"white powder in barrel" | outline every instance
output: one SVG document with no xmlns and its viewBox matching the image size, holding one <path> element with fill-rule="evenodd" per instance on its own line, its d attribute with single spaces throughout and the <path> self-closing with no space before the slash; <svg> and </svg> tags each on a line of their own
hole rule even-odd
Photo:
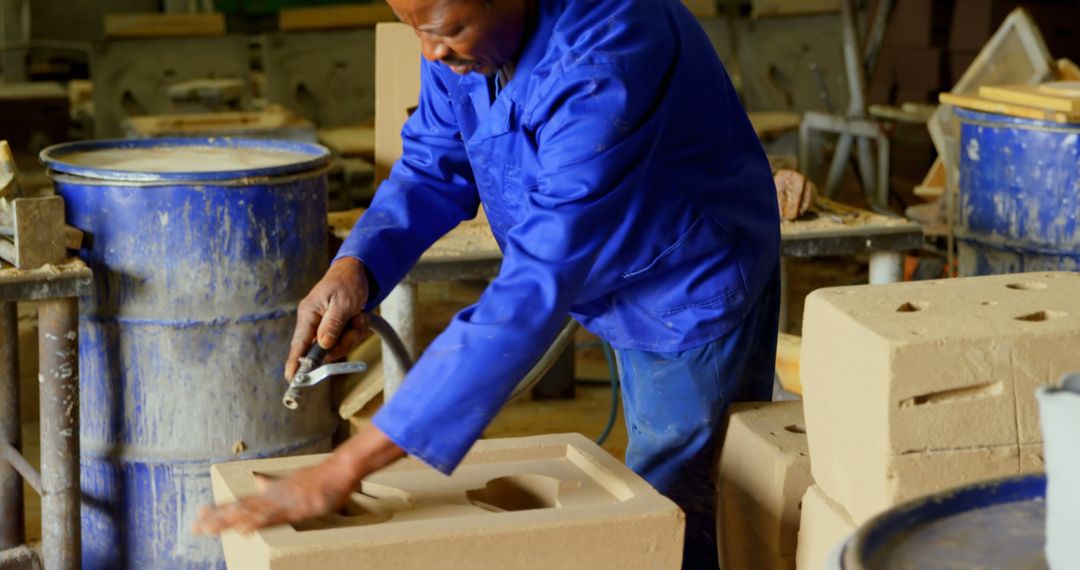
<svg viewBox="0 0 1080 570">
<path fill-rule="evenodd" d="M 199 146 L 176 146 L 174 147 L 126 148 L 105 149 L 68 154 L 58 157 L 61 162 L 80 166 L 123 171 L 164 173 L 169 172 L 212 172 L 246 170 L 296 164 L 312 157 L 305 154 L 264 149 Z"/>
</svg>

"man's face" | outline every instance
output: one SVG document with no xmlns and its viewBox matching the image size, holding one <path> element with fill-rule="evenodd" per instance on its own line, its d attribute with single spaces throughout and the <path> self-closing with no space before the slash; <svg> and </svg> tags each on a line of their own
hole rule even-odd
<svg viewBox="0 0 1080 570">
<path fill-rule="evenodd" d="M 526 0 L 413 0 L 387 0 L 401 21 L 413 27 L 421 40 L 423 56 L 430 61 L 440 61 L 459 74 L 474 72 L 489 75 L 513 61 L 523 40 L 526 22 Z"/>
</svg>

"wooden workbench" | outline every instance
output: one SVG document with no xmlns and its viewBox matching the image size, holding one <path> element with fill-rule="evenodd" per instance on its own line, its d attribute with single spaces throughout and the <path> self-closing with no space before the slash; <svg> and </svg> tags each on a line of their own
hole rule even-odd
<svg viewBox="0 0 1080 570">
<path fill-rule="evenodd" d="M 922 247 L 923 234 L 920 226 L 903 218 L 878 214 L 819 198 L 805 217 L 799 220 L 781 223 L 781 256 L 803 258 L 868 253 L 870 258 L 870 283 L 898 282 L 902 278 L 903 252 Z M 382 303 L 382 314 L 396 330 L 415 357 L 416 350 L 417 283 L 421 282 L 492 278 L 498 274 L 502 256 L 481 208 L 478 218 L 464 222 L 435 243 Z M 364 211 L 359 209 L 330 214 L 329 223 L 336 236 L 343 240 Z M 787 321 L 786 263 L 781 259 L 783 290 L 780 322 L 783 329 Z M 392 365 L 393 359 L 384 354 L 384 366 Z M 397 373 L 387 373 L 385 378 L 398 378 Z M 397 386 L 391 386 L 386 389 L 391 395 Z"/>
</svg>

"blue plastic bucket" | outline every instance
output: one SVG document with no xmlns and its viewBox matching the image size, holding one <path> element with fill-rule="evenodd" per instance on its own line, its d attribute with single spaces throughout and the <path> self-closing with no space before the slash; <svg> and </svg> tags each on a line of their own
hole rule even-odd
<svg viewBox="0 0 1080 570">
<path fill-rule="evenodd" d="M 1068 125 L 958 109 L 961 126 L 958 220 L 958 271 L 964 276 L 1052 270 L 1080 270 L 1080 124 Z"/>
<path fill-rule="evenodd" d="M 863 525 L 845 545 L 839 561 L 834 561 L 828 570 L 888 570 L 906 568 L 925 570 L 961 568 L 1046 568 L 1043 546 L 1045 541 L 1045 475 L 1030 475 L 968 486 L 919 499 L 880 514 Z"/>
<path fill-rule="evenodd" d="M 213 503 L 208 466 L 217 462 L 328 450 L 336 423 L 326 388 L 306 395 L 303 408 L 293 412 L 282 406 L 283 366 L 295 320 L 295 306 L 324 273 L 327 264 L 326 173 L 330 158 L 326 148 L 304 143 L 231 139 L 161 139 L 136 141 L 98 141 L 57 145 L 40 153 L 65 203 L 68 223 L 86 232 L 81 257 L 94 269 L 94 293 L 80 300 L 80 325 L 83 564 L 87 569 L 225 568 L 219 540 L 192 536 L 190 529 L 200 506 Z"/>
</svg>

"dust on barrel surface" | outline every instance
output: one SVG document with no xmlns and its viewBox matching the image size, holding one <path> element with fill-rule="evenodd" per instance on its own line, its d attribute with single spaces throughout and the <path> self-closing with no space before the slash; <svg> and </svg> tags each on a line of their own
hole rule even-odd
<svg viewBox="0 0 1080 570">
<path fill-rule="evenodd" d="M 95 271 L 94 294 L 81 299 L 80 336 L 82 426 L 83 562 L 87 568 L 225 568 L 219 542 L 190 534 L 199 506 L 212 503 L 208 465 L 226 461 L 328 450 L 334 423 L 327 387 L 309 391 L 300 410 L 290 411 L 281 404 L 284 362 L 295 321 L 296 305 L 327 269 L 326 170 L 330 158 L 325 148 L 304 143 L 222 139 L 164 139 L 143 141 L 99 141 L 61 145 L 41 152 L 66 206 L 68 223 L 87 233 L 81 255 Z"/>
<path fill-rule="evenodd" d="M 1063 124 L 957 109 L 961 124 L 958 218 L 958 258 L 960 274 L 964 276 L 1052 270 L 1080 271 L 1080 124 Z"/>
</svg>

